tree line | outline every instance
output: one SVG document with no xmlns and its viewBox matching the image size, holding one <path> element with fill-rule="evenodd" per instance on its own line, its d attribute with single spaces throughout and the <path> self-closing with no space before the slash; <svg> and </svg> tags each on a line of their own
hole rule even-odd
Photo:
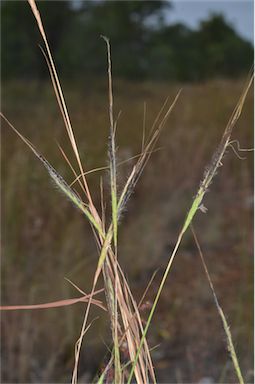
<svg viewBox="0 0 255 384">
<path fill-rule="evenodd" d="M 207 19 L 202 21 L 197 29 L 193 30 L 180 23 L 169 23 L 164 15 L 171 13 L 171 2 L 158 0 L 154 1 L 108 1 L 99 0 L 97 1 L 42 1 L 38 3 L 53 54 L 62 77 L 73 79 L 89 76 L 100 76 L 105 74 L 106 66 L 105 43 L 100 39 L 100 35 L 106 35 L 111 40 L 114 76 L 134 80 L 163 80 L 198 81 L 218 77 L 232 77 L 241 76 L 249 71 L 253 61 L 253 47 L 251 43 L 239 36 L 232 25 L 228 24 L 221 14 L 211 14 Z M 30 8 L 27 3 L 18 1 L 1 1 L 2 27 L 2 79 L 10 79 L 19 77 L 28 79 L 35 78 L 43 79 L 48 77 L 47 69 L 40 50 L 36 48 L 36 44 L 41 42 Z"/>
</svg>

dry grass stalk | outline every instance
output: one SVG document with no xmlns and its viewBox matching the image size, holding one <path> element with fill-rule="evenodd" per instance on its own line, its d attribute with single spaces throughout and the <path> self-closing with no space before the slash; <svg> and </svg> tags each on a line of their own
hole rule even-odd
<svg viewBox="0 0 255 384">
<path fill-rule="evenodd" d="M 191 224 L 191 230 L 198 250 L 208 283 L 212 292 L 214 301 L 219 314 L 220 315 L 223 326 L 227 339 L 227 347 L 230 353 L 230 354 L 236 374 L 240 384 L 244 384 L 244 381 L 237 356 L 234 346 L 230 329 L 225 315 L 222 308 L 219 303 L 213 284 L 206 264 L 195 230 Z"/>
</svg>

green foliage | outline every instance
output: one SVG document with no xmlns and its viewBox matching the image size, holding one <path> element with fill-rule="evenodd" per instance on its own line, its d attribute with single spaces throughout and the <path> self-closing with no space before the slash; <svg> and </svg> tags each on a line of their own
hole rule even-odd
<svg viewBox="0 0 255 384">
<path fill-rule="evenodd" d="M 180 23 L 168 25 L 164 17 L 167 10 L 171 11 L 171 4 L 167 1 L 115 1 L 84 1 L 77 3 L 69 1 L 61 1 L 61 7 L 59 1 L 39 2 L 39 6 L 53 53 L 62 76 L 68 78 L 79 78 L 92 75 L 99 76 L 105 73 L 106 64 L 104 46 L 98 37 L 105 35 L 110 38 L 112 46 L 112 57 L 115 76 L 134 80 L 149 79 L 191 81 L 197 81 L 214 77 L 235 77 L 247 72 L 252 64 L 253 56 L 253 49 L 252 44 L 246 41 L 238 35 L 232 26 L 227 23 L 222 15 L 212 14 L 208 19 L 201 22 L 198 30 L 192 30 Z M 24 2 L 14 1 L 5 1 L 1 3 L 2 21 L 2 74 L 4 79 L 10 78 L 14 76 L 39 78 L 48 76 L 46 66 L 42 58 L 40 51 L 35 49 L 35 42 L 41 42 L 28 5 Z"/>
<path fill-rule="evenodd" d="M 252 61 L 252 52 L 253 50 L 250 44 L 237 35 L 234 29 L 225 22 L 223 16 L 215 14 L 212 14 L 208 20 L 201 22 L 199 31 L 194 37 L 197 43 L 197 47 L 201 57 L 201 74 L 205 77 L 211 77 L 216 75 L 219 73 L 224 76 L 234 77 L 244 70 L 248 71 Z"/>
</svg>

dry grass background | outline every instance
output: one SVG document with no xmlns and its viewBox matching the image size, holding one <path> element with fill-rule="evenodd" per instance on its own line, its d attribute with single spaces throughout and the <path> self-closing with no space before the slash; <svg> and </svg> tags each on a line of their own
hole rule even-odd
<svg viewBox="0 0 255 384">
<path fill-rule="evenodd" d="M 173 99 L 181 86 L 184 90 L 159 141 L 160 150 L 153 155 L 128 205 L 128 210 L 122 220 L 119 238 L 119 257 L 138 301 L 153 272 L 165 266 L 205 166 L 215 149 L 228 119 L 241 92 L 243 82 L 215 81 L 197 85 L 159 84 L 150 83 L 134 84 L 115 80 L 114 85 L 115 111 L 122 111 L 118 125 L 118 158 L 120 162 L 140 153 L 144 108 L 146 102 L 146 126 L 149 128 L 167 96 Z M 97 251 L 87 223 L 68 201 L 55 190 L 42 166 L 12 132 L 4 128 L 2 135 L 2 211 L 3 218 L 2 303 L 9 304 L 43 302 L 74 296 L 76 292 L 63 278 L 68 277 L 84 290 L 89 292 L 97 259 Z M 253 298 L 252 219 L 252 153 L 240 153 L 248 159 L 240 161 L 230 149 L 205 201 L 209 213 L 197 216 L 194 224 L 199 236 L 217 292 L 229 321 L 246 380 L 251 382 L 252 352 L 252 310 Z M 163 293 L 149 335 L 152 345 L 161 345 L 153 351 L 159 382 L 167 378 L 174 382 L 196 382 L 205 377 L 232 383 L 236 380 L 225 348 L 224 335 L 220 323 L 192 236 L 188 233 L 174 262 L 173 269 Z M 43 311 L 2 314 L 3 334 L 3 377 L 5 382 L 67 382 L 72 368 L 74 343 L 77 338 L 82 319 L 82 303 L 72 307 Z M 50 84 L 22 83 L 4 84 L 2 92 L 2 110 L 20 131 L 28 137 L 66 179 L 72 182 L 72 176 L 53 139 L 57 139 L 72 159 L 72 156 Z M 106 145 L 108 134 L 108 92 L 106 80 L 83 84 L 64 84 L 64 89 L 82 159 L 87 169 L 107 165 Z M 101 314 L 86 337 L 87 348 L 81 358 L 81 369 L 84 379 L 90 380 L 102 362 L 110 337 L 107 320 L 101 312 L 94 308 L 93 315 Z M 242 148 L 252 147 L 253 97 L 250 91 L 240 120 L 234 130 L 233 138 L 239 140 Z M 124 183 L 131 162 L 118 167 L 118 171 Z M 100 200 L 98 178 L 91 174 L 90 179 L 94 192 L 98 191 L 98 207 Z M 157 277 L 147 298 L 153 298 L 157 286 Z"/>
</svg>

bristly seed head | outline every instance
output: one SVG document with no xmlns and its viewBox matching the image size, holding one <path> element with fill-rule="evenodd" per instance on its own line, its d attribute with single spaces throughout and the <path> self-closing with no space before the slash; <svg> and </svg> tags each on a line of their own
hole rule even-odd
<svg viewBox="0 0 255 384">
<path fill-rule="evenodd" d="M 203 203 L 201 204 L 200 205 L 198 208 L 201 212 L 206 213 L 208 210 L 209 209 L 205 207 Z"/>
</svg>

